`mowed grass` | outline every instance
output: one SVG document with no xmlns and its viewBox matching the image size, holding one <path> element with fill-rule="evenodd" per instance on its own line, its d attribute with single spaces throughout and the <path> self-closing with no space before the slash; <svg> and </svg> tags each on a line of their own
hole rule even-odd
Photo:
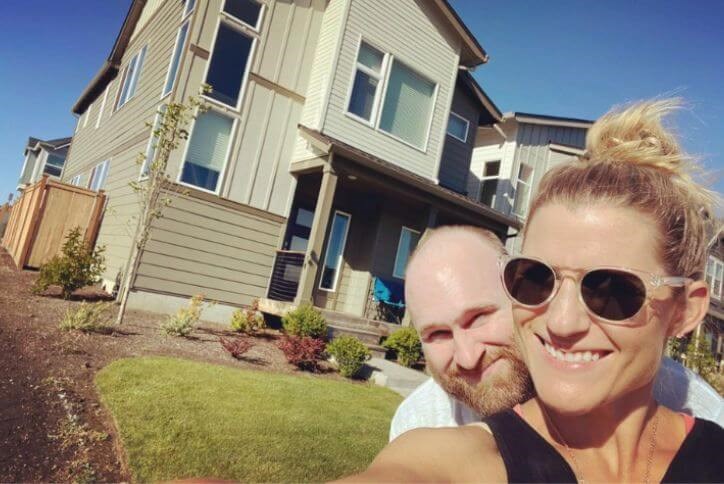
<svg viewBox="0 0 724 484">
<path fill-rule="evenodd" d="M 324 379 L 308 375 L 288 375 L 238 369 L 172 358 L 149 357 L 117 360 L 98 373 L 96 380 L 102 399 L 115 418 L 134 481 L 141 482 L 198 477 L 209 477 L 244 481 L 279 482 L 319 481 L 331 479 L 364 469 L 386 444 L 390 420 L 402 397 L 387 389 L 360 384 Z"/>
</svg>

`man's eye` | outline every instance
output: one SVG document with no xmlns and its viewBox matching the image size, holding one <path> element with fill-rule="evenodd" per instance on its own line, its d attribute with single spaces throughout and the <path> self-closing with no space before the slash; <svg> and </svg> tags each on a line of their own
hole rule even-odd
<svg viewBox="0 0 724 484">
<path fill-rule="evenodd" d="M 427 334 L 426 338 L 427 342 L 431 342 L 440 341 L 446 339 L 450 337 L 450 332 L 448 331 L 438 330 Z"/>
</svg>

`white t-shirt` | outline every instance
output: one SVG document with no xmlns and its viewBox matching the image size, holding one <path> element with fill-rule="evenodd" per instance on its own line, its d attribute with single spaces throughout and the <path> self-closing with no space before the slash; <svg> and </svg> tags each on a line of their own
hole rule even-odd
<svg viewBox="0 0 724 484">
<path fill-rule="evenodd" d="M 664 358 L 654 386 L 654 397 L 663 405 L 673 410 L 693 415 L 700 418 L 710 420 L 724 427 L 724 399 L 698 375 L 669 358 Z M 480 417 L 468 407 L 448 395 L 431 377 L 413 391 L 398 407 L 391 423 L 389 436 L 390 440 L 411 429 L 423 427 L 453 427 L 479 421 Z"/>
</svg>

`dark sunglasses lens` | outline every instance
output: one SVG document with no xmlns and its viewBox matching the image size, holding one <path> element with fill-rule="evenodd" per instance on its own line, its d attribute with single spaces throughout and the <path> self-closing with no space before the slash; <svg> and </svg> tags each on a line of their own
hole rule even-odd
<svg viewBox="0 0 724 484">
<path fill-rule="evenodd" d="M 621 321 L 633 317 L 641 308 L 645 302 L 646 292 L 644 283 L 638 276 L 629 273 L 606 269 L 590 271 L 583 279 L 581 283 L 582 298 L 591 311 L 602 318 L 615 321 Z"/>
<path fill-rule="evenodd" d="M 541 304 L 546 301 L 553 291 L 555 284 L 555 275 L 551 269 L 543 263 L 529 259 L 513 259 L 506 264 L 504 271 L 504 282 L 507 290 L 511 297 L 521 304 L 533 306 Z"/>
</svg>

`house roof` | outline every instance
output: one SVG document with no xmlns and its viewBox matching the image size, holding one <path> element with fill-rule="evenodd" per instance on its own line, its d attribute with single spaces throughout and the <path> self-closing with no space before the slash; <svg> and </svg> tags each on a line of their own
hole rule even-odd
<svg viewBox="0 0 724 484">
<path fill-rule="evenodd" d="M 78 99 L 72 108 L 72 112 L 79 115 L 83 113 L 94 100 L 100 96 L 108 84 L 115 78 L 119 71 L 121 61 L 128 45 L 147 0 L 133 0 L 125 18 L 119 33 L 108 57 L 101 68 L 83 91 Z"/>
<path fill-rule="evenodd" d="M 29 150 L 36 150 L 43 147 L 51 151 L 57 150 L 65 147 L 69 145 L 72 141 L 72 137 L 68 137 L 49 140 L 43 140 L 32 137 L 29 137 L 25 150 L 26 152 Z"/>
<path fill-rule="evenodd" d="M 559 126 L 579 128 L 588 128 L 593 125 L 594 121 L 585 119 L 536 114 L 520 112 L 509 112 L 504 115 L 504 119 L 514 119 L 518 122 L 532 124 L 539 124 L 551 126 Z"/>
<path fill-rule="evenodd" d="M 382 159 L 350 145 L 340 140 L 300 124 L 298 127 L 302 135 L 314 143 L 326 152 L 334 151 L 380 173 L 407 184 L 476 214 L 485 217 L 503 225 L 517 229 L 521 228 L 522 224 L 517 218 L 509 217 L 481 203 L 468 198 L 461 194 L 447 188 L 443 187 L 429 179 L 416 174 L 397 165 Z"/>
<path fill-rule="evenodd" d="M 447 0 L 434 0 L 433 2 L 448 20 L 453 28 L 460 36 L 464 43 L 460 59 L 460 64 L 465 66 L 472 67 L 488 62 L 489 58 L 487 53 L 454 9 Z"/>
<path fill-rule="evenodd" d="M 460 70 L 458 76 L 458 81 L 462 84 L 469 90 L 482 106 L 485 110 L 481 114 L 478 124 L 480 126 L 490 125 L 503 120 L 503 115 L 499 109 L 469 72 L 465 70 Z"/>
</svg>

